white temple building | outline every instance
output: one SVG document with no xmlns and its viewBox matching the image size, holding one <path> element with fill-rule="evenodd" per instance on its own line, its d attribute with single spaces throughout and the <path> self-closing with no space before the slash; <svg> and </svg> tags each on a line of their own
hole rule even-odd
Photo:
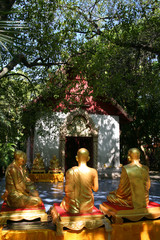
<svg viewBox="0 0 160 240">
<path fill-rule="evenodd" d="M 51 113 L 38 120 L 35 129 L 33 138 L 28 140 L 27 149 L 28 158 L 33 159 L 36 153 L 40 152 L 46 166 L 48 168 L 50 159 L 55 155 L 56 155 L 60 162 L 61 166 L 64 172 L 69 168 L 77 164 L 75 157 L 79 148 L 84 147 L 88 149 L 90 154 L 90 160 L 88 163 L 89 166 L 99 169 L 100 168 L 102 169 L 108 167 L 119 167 L 120 163 L 120 126 L 131 121 L 126 112 L 112 99 L 111 101 L 107 102 L 101 99 L 95 100 L 93 96 L 93 92 L 92 88 L 88 86 L 88 82 L 79 76 L 77 76 L 69 90 L 66 91 L 66 96 Z M 68 104 L 65 104 L 66 100 Z"/>
</svg>

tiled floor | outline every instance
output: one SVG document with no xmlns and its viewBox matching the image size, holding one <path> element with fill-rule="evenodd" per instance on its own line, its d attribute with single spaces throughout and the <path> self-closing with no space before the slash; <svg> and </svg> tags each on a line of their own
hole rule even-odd
<svg viewBox="0 0 160 240">
<path fill-rule="evenodd" d="M 61 202 L 64 196 L 64 184 L 60 182 L 56 184 L 52 183 L 36 183 L 37 189 L 44 203 L 46 210 L 47 212 L 51 206 L 52 206 L 54 202 Z M 99 188 L 98 192 L 94 193 L 95 205 L 98 208 L 99 204 L 106 200 L 106 196 L 107 196 L 109 192 L 117 188 L 119 183 L 119 179 L 112 179 L 104 178 L 106 179 L 99 180 Z M 160 203 L 160 181 L 154 180 L 152 180 L 151 183 L 150 196 L 150 200 L 155 202 Z M 5 190 L 5 179 L 3 178 L 4 179 L 0 179 L 0 196 L 2 195 Z M 0 199 L 0 208 L 1 206 L 3 201 L 4 200 Z"/>
</svg>

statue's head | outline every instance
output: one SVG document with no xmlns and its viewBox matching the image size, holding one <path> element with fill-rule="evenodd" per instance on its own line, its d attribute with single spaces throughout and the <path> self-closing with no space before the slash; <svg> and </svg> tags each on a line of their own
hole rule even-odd
<svg viewBox="0 0 160 240">
<path fill-rule="evenodd" d="M 140 160 L 140 150 L 137 148 L 131 148 L 130 150 L 129 148 L 128 155 L 128 161 L 131 162 L 135 160 L 141 161 Z"/>
<path fill-rule="evenodd" d="M 85 148 L 80 148 L 77 152 L 76 160 L 79 162 L 88 162 L 90 160 L 89 151 Z"/>
<path fill-rule="evenodd" d="M 19 164 L 17 165 L 21 165 L 21 166 L 25 164 L 26 164 L 27 158 L 26 153 L 24 153 L 24 152 L 20 150 L 16 150 L 14 154 L 14 157 L 15 161 Z"/>
</svg>

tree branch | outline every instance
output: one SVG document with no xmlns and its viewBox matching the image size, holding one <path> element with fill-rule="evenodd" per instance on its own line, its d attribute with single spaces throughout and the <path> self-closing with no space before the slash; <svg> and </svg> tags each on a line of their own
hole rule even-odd
<svg viewBox="0 0 160 240">
<path fill-rule="evenodd" d="M 134 48 L 138 50 L 142 50 L 147 51 L 151 53 L 153 53 L 159 56 L 160 56 L 160 49 L 152 47 L 149 46 L 144 44 L 145 45 L 141 44 L 138 44 L 130 42 L 132 43 L 125 42 L 121 42 L 119 39 L 115 40 L 112 42 L 119 46 L 124 47 L 131 48 L 129 47 Z"/>
<path fill-rule="evenodd" d="M 17 73 L 10 73 L 12 74 L 7 74 L 7 76 L 6 77 L 15 75 L 24 77 L 25 78 L 29 81 L 32 86 L 32 83 L 29 77 L 28 78 L 25 74 Z"/>
<path fill-rule="evenodd" d="M 8 65 L 4 67 L 4 68 L 0 70 L 0 80 L 3 76 L 4 78 L 10 71 L 14 69 L 14 67 L 18 64 L 22 64 L 27 67 L 30 68 L 34 67 L 35 66 L 47 66 L 49 67 L 55 65 L 59 65 L 66 64 L 66 62 L 57 62 L 47 63 L 43 62 L 43 59 L 39 58 L 35 59 L 33 62 L 29 63 L 26 58 L 23 54 L 17 54 L 19 55 L 15 55 L 12 60 L 8 63 Z"/>
</svg>

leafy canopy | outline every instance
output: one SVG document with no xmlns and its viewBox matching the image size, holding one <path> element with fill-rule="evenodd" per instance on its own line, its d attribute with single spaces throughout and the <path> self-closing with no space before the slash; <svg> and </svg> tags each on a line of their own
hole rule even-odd
<svg viewBox="0 0 160 240">
<path fill-rule="evenodd" d="M 72 76 L 81 72 L 93 88 L 96 97 L 111 98 L 115 98 L 120 105 L 133 117 L 134 121 L 129 125 L 122 128 L 122 144 L 127 147 L 138 146 L 154 143 L 159 141 L 159 128 L 160 124 L 159 111 L 160 104 L 159 100 L 160 88 L 159 73 L 160 65 L 160 14 L 159 1 L 153 0 L 148 0 L 128 1 L 122 0 L 118 1 L 112 0 L 107 1 L 97 0 L 77 1 L 69 0 L 65 1 L 61 0 L 54 1 L 34 0 L 27 1 L 21 0 L 17 0 L 13 6 L 12 13 L 8 16 L 8 20 L 15 21 L 20 21 L 28 26 L 26 29 L 20 28 L 17 35 L 16 31 L 11 31 L 10 36 L 14 38 L 14 43 L 10 46 L 6 41 L 8 52 L 3 46 L 1 52 L 1 68 L 0 76 L 3 81 L 8 74 L 17 73 L 20 68 L 22 74 L 26 76 L 28 86 L 32 87 L 32 92 L 30 100 L 42 94 L 46 99 L 48 95 L 58 98 L 63 95 L 66 82 L 66 78 L 62 75 L 58 77 L 58 81 L 62 84 L 63 88 L 58 88 L 61 85 L 53 83 L 52 91 L 46 91 L 51 75 L 56 77 L 56 72 L 61 69 L 62 65 L 64 70 L 72 69 Z M 15 91 L 15 99 L 19 98 L 18 92 Z M 18 86 L 17 78 L 14 78 L 15 82 Z M 6 92 L 3 97 L 7 97 Z M 128 142 L 128 138 L 133 140 Z"/>
</svg>

